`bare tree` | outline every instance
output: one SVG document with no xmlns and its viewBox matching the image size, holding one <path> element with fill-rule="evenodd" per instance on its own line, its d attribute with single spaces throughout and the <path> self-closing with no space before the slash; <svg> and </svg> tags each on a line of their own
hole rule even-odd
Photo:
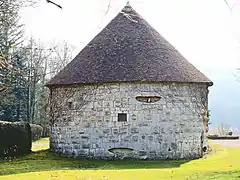
<svg viewBox="0 0 240 180">
<path fill-rule="evenodd" d="M 70 44 L 65 41 L 63 42 L 57 43 L 53 43 L 50 48 L 52 50 L 52 54 L 49 60 L 48 61 L 48 72 L 49 76 L 48 77 L 50 78 L 57 74 L 60 70 L 64 68 L 72 59 L 72 51 L 73 47 Z"/>
<path fill-rule="evenodd" d="M 226 124 L 220 124 L 217 128 L 217 134 L 221 136 L 225 136 L 228 135 L 228 134 L 231 130 L 230 126 Z"/>
</svg>

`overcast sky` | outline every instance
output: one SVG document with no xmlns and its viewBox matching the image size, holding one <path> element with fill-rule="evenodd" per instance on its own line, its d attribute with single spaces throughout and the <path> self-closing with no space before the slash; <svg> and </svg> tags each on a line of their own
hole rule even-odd
<svg viewBox="0 0 240 180">
<path fill-rule="evenodd" d="M 134 9 L 138 12 L 192 63 L 202 70 L 215 68 L 233 68 L 240 67 L 240 56 L 238 52 L 240 47 L 237 40 L 240 35 L 240 25 L 239 21 L 240 17 L 240 2 L 238 6 L 237 0 L 229 0 L 229 4 L 233 8 L 232 13 L 223 0 L 132 0 L 130 3 Z M 66 40 L 75 47 L 75 53 L 79 52 L 111 19 L 123 8 L 127 1 L 125 0 L 111 0 L 111 6 L 108 14 L 104 16 L 107 9 L 109 0 L 55 0 L 55 2 L 63 6 L 62 10 L 50 4 L 47 4 L 45 0 L 38 0 L 40 1 L 35 8 L 27 8 L 22 11 L 23 22 L 26 24 L 26 34 L 28 37 L 32 36 L 40 39 L 45 42 L 51 41 L 54 39 L 58 41 L 62 40 Z"/>
</svg>

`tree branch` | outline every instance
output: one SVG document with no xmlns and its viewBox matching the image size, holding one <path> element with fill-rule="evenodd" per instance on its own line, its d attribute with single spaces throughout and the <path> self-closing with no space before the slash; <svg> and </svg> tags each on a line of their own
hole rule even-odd
<svg viewBox="0 0 240 180">
<path fill-rule="evenodd" d="M 56 6 L 61 9 L 62 9 L 62 6 L 58 4 L 55 3 L 55 2 L 48 0 L 45 1 L 48 3 L 50 3 Z"/>
<path fill-rule="evenodd" d="M 224 1 L 230 10 L 232 11 L 232 8 L 229 4 L 227 0 L 224 0 Z"/>
</svg>

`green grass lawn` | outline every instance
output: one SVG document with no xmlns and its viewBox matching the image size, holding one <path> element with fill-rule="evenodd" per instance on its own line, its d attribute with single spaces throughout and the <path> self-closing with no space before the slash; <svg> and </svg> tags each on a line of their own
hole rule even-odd
<svg viewBox="0 0 240 180">
<path fill-rule="evenodd" d="M 76 159 L 59 157 L 51 153 L 47 150 L 49 146 L 49 142 L 47 138 L 45 138 L 33 143 L 32 154 L 12 160 L 0 160 L 0 179 L 13 180 L 11 179 L 26 180 L 31 179 L 35 180 L 42 179 L 57 179 L 66 180 L 70 179 L 91 180 L 123 180 L 127 179 L 132 180 L 139 180 L 143 179 L 150 180 L 152 179 L 157 180 L 179 179 L 188 180 L 192 179 L 195 180 L 211 180 L 228 180 L 240 179 L 240 149 L 234 148 L 226 148 L 215 145 L 213 147 L 213 153 L 206 158 L 189 161 L 135 161 L 125 160 L 121 161 L 105 160 L 96 160 Z"/>
</svg>

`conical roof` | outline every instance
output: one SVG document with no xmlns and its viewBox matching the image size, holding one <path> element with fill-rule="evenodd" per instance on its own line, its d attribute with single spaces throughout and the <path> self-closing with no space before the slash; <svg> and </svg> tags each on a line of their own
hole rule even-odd
<svg viewBox="0 0 240 180">
<path fill-rule="evenodd" d="M 192 83 L 196 82 L 212 84 L 210 80 L 185 59 L 180 53 L 151 26 L 128 4 L 123 9 L 83 50 L 62 70 L 53 78 L 48 82 L 47 86 L 60 85 L 87 84 L 113 82 L 187 82 Z"/>
</svg>

